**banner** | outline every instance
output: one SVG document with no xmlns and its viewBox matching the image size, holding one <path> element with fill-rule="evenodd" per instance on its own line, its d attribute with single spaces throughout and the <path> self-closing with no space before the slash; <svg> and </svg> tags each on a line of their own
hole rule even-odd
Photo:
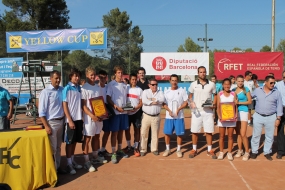
<svg viewBox="0 0 285 190">
<path fill-rule="evenodd" d="M 156 74 L 155 79 L 159 81 L 164 80 L 170 80 L 170 76 L 172 75 L 157 75 Z"/>
<path fill-rule="evenodd" d="M 7 184 L 10 188 L 14 190 L 33 189 L 38 189 L 42 186 L 46 184 L 54 187 L 57 181 L 57 177 L 56 170 L 53 158 L 53 154 L 48 136 L 45 130 L 39 130 L 29 131 L 19 130 L 21 131 L 0 132 L 0 137 L 1 141 L 0 148 L 0 184 Z"/>
<path fill-rule="evenodd" d="M 22 77 L 22 66 L 23 58 L 21 57 L 12 57 L 10 58 L 0 58 L 0 79 L 5 78 Z"/>
<path fill-rule="evenodd" d="M 229 77 L 231 75 L 237 76 L 238 75 L 244 75 L 246 71 L 250 71 L 258 76 L 258 80 L 264 80 L 266 76 L 270 73 L 274 74 L 275 79 L 282 79 L 283 66 L 283 62 L 284 56 L 282 52 L 251 52 L 239 53 L 219 52 L 214 53 L 215 67 L 215 74 L 218 80 L 222 80 Z"/>
<path fill-rule="evenodd" d="M 168 81 L 168 83 L 158 83 L 158 89 L 162 91 L 163 92 L 164 92 L 169 89 L 171 89 L 171 85 Z M 189 90 L 191 82 L 190 84 L 190 82 L 180 83 L 182 82 L 178 83 L 178 87 L 180 88 L 180 87 L 186 90 L 187 94 L 189 94 Z"/>
<path fill-rule="evenodd" d="M 149 75 L 169 75 L 173 74 L 182 75 L 197 75 L 197 70 L 199 66 L 204 66 L 206 69 L 208 74 L 209 70 L 209 53 L 196 53 L 182 52 L 180 53 L 141 53 L 141 66 L 145 68 L 147 72 L 145 72 Z"/>
<path fill-rule="evenodd" d="M 181 77 L 181 81 L 195 81 L 195 75 L 182 75 Z"/>
<path fill-rule="evenodd" d="M 92 49 L 107 49 L 107 28 L 84 28 L 82 29 L 68 29 L 60 30 L 24 31 L 10 32 L 6 32 L 7 53 L 18 52 L 35 52 L 50 51 L 69 50 Z"/>
</svg>

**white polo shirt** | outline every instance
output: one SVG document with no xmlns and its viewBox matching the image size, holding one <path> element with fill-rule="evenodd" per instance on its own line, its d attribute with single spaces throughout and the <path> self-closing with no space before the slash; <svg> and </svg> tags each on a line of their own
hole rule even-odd
<svg viewBox="0 0 285 190">
<path fill-rule="evenodd" d="M 137 86 L 133 88 L 132 88 L 129 86 L 127 87 L 128 91 L 127 95 L 127 99 L 128 103 L 130 101 L 132 106 L 135 107 L 137 107 L 139 103 L 142 98 L 142 92 L 143 92 L 141 88 Z M 133 112 L 128 112 L 128 115 L 132 115 L 136 113 L 139 110 L 137 110 Z"/>
<path fill-rule="evenodd" d="M 94 98 L 101 96 L 99 91 L 101 87 L 98 86 L 98 84 L 95 84 L 94 86 L 88 83 L 86 83 L 82 86 L 81 91 L 83 101 L 84 100 L 86 100 L 86 105 L 90 112 L 92 112 L 91 104 L 90 103 L 89 99 Z M 87 127 L 93 127 L 92 124 L 93 121 L 92 120 L 85 112 L 83 112 L 84 124 Z M 94 123 L 98 126 L 102 125 L 102 122 L 96 122 Z"/>
<path fill-rule="evenodd" d="M 119 83 L 114 80 L 112 80 L 108 85 L 107 95 L 111 97 L 111 99 L 114 103 L 115 105 L 119 107 L 123 107 L 123 105 L 126 105 L 127 97 L 127 87 L 125 83 L 121 82 Z M 113 108 L 116 114 L 117 115 L 121 114 L 125 114 L 128 112 L 120 112 L 116 110 Z"/>
<path fill-rule="evenodd" d="M 176 108 L 179 108 L 186 100 L 187 102 L 188 97 L 185 89 L 181 88 L 177 88 L 179 89 L 173 90 L 169 89 L 164 92 L 165 100 L 165 102 L 170 110 L 173 110 L 172 104 L 173 106 L 173 101 L 177 101 L 178 107 Z M 179 116 L 173 117 L 170 116 L 168 111 L 166 111 L 166 118 L 169 119 L 180 119 L 184 118 L 184 114 L 183 110 L 181 110 L 178 115 Z"/>
<path fill-rule="evenodd" d="M 211 109 L 209 108 L 203 108 L 202 105 L 208 98 L 211 98 L 212 100 L 212 95 L 215 94 L 216 94 L 216 88 L 215 83 L 212 82 L 207 79 L 205 85 L 202 85 L 199 80 L 192 82 L 190 86 L 189 91 L 192 95 L 193 93 L 193 101 L 195 102 L 196 106 L 199 110 L 207 109 Z"/>
<path fill-rule="evenodd" d="M 164 95 L 162 91 L 158 90 L 157 91 L 153 93 L 151 89 L 147 89 L 143 91 L 142 96 L 142 101 L 143 105 L 142 108 L 143 112 L 144 112 L 150 115 L 156 115 L 160 113 L 162 105 L 165 100 Z M 157 104 L 152 105 L 153 102 L 156 102 Z"/>
<path fill-rule="evenodd" d="M 63 94 L 63 102 L 67 102 L 68 103 L 68 107 L 71 117 L 73 121 L 80 120 L 82 120 L 82 116 L 81 101 L 81 88 L 78 84 L 77 86 L 74 84 L 70 82 L 64 87 L 64 88 L 62 92 Z M 68 120 L 66 116 L 66 121 L 68 124 Z"/>
<path fill-rule="evenodd" d="M 247 86 L 250 91 L 251 94 L 253 91 L 254 84 L 253 80 L 249 80 L 249 81 L 244 80 L 244 85 L 246 88 Z"/>
</svg>

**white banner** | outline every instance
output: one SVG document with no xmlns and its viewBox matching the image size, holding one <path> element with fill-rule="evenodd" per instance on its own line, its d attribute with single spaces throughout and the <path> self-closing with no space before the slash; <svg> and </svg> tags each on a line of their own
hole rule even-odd
<svg viewBox="0 0 285 190">
<path fill-rule="evenodd" d="M 173 53 L 141 53 L 141 66 L 145 68 L 146 70 L 147 75 L 169 75 L 173 74 L 182 75 L 197 75 L 197 70 L 199 66 L 204 66 L 207 71 L 207 75 L 209 72 L 209 53 L 199 52 L 200 53 L 184 52 L 177 52 Z"/>
<path fill-rule="evenodd" d="M 181 75 L 181 81 L 195 81 L 195 75 Z"/>
<path fill-rule="evenodd" d="M 21 78 L 1 78 L 0 81 L 0 86 L 1 86 L 9 91 L 10 94 L 18 94 L 20 87 Z M 29 78 L 25 77 L 22 83 L 21 89 L 21 93 L 30 93 L 29 90 L 29 86 L 28 79 Z M 36 77 L 36 89 L 40 91 L 38 91 L 36 92 L 37 98 L 41 90 L 44 89 L 42 82 L 40 77 Z M 44 80 L 45 87 L 51 83 L 50 81 L 50 77 L 43 77 L 43 82 Z M 31 87 L 33 95 L 34 93 L 34 77 L 30 77 Z"/>
</svg>

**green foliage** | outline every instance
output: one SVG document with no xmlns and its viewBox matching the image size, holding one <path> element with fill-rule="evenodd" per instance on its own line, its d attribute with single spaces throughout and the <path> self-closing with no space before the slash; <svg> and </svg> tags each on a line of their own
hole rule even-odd
<svg viewBox="0 0 285 190">
<path fill-rule="evenodd" d="M 252 48 L 248 48 L 243 51 L 247 52 L 255 52 Z"/>
<path fill-rule="evenodd" d="M 214 49 L 213 51 L 211 50 L 207 51 L 209 52 L 209 76 L 212 76 L 214 73 L 215 68 L 214 55 L 215 52 L 226 52 L 226 50 L 222 49 L 218 50 L 220 49 Z"/>
<path fill-rule="evenodd" d="M 109 14 L 103 15 L 103 25 L 108 28 L 108 41 L 110 48 L 107 53 L 110 55 L 111 59 L 109 66 L 109 74 L 111 74 L 112 68 L 116 65 L 121 65 L 124 69 L 124 73 L 132 72 L 137 67 L 135 63 L 140 62 L 140 54 L 143 50 L 141 45 L 143 42 L 143 36 L 139 27 L 137 26 L 132 27 L 132 21 L 129 20 L 129 16 L 126 11 L 121 12 L 118 8 L 110 10 Z"/>
<path fill-rule="evenodd" d="M 285 39 L 281 39 L 278 45 L 277 46 L 276 51 L 283 52 L 285 53 Z"/>
<path fill-rule="evenodd" d="M 179 46 L 177 52 L 202 52 L 202 51 L 199 45 L 194 42 L 190 37 L 188 37 L 185 39 L 185 43 L 184 44 Z"/>
<path fill-rule="evenodd" d="M 271 52 L 271 47 L 267 45 L 263 46 L 260 50 L 260 52 Z"/>
<path fill-rule="evenodd" d="M 68 22 L 69 18 L 68 14 L 69 12 L 65 0 L 6 0 L 2 0 L 3 4 L 11 9 L 10 11 L 6 11 L 1 19 L 1 26 L 0 43 L 1 47 L 3 47 L 0 51 L 0 55 L 7 56 L 6 49 L 6 39 L 1 37 L 7 31 L 24 31 L 33 30 L 40 29 L 38 30 L 55 29 L 60 29 L 71 28 Z M 52 55 L 48 54 L 54 54 L 54 52 L 39 52 L 37 53 L 29 53 L 29 59 L 41 59 L 45 60 Z M 20 57 L 24 57 L 24 61 L 26 58 L 27 60 L 26 53 L 9 53 L 10 57 L 18 56 Z M 64 51 L 62 55 L 67 56 L 68 51 Z"/>
</svg>

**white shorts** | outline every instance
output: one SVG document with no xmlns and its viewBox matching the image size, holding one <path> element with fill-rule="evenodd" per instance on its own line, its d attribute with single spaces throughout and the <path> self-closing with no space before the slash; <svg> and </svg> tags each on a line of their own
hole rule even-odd
<svg viewBox="0 0 285 190">
<path fill-rule="evenodd" d="M 234 121 L 230 121 L 220 122 L 220 120 L 218 120 L 218 122 L 217 126 L 220 127 L 236 127 L 236 122 Z"/>
<path fill-rule="evenodd" d="M 95 134 L 100 134 L 101 131 L 103 127 L 103 122 L 95 122 L 91 121 L 90 123 L 86 124 L 84 124 L 83 131 L 83 135 L 86 136 L 95 136 Z"/>
<path fill-rule="evenodd" d="M 213 110 L 209 109 L 204 109 L 203 111 L 199 111 L 200 114 L 197 114 L 197 116 L 193 113 L 192 112 L 191 127 L 191 132 L 194 133 L 199 133 L 201 132 L 201 128 L 204 127 L 204 132 L 209 133 L 213 133 L 214 131 L 214 125 Z"/>
<path fill-rule="evenodd" d="M 240 111 L 238 113 L 237 121 L 248 121 L 248 112 Z"/>
</svg>

